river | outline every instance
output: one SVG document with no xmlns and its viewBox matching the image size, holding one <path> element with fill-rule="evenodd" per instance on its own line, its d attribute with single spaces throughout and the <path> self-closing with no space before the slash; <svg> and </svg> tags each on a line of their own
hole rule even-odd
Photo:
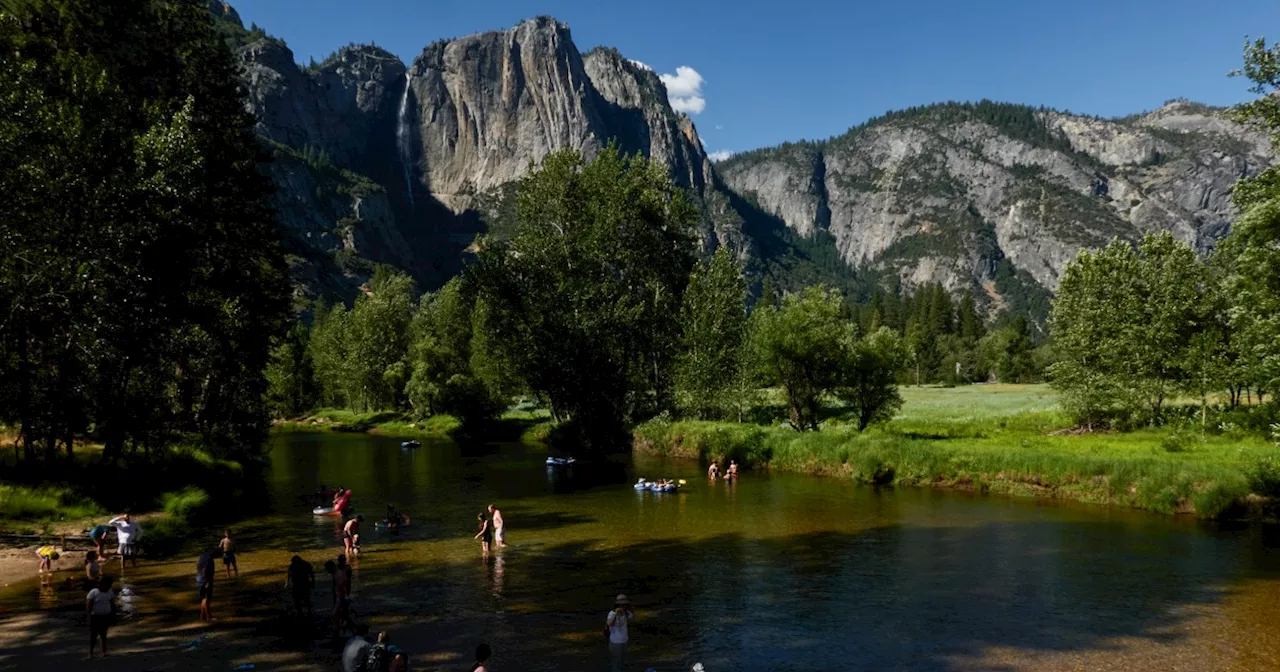
<svg viewBox="0 0 1280 672">
<path fill-rule="evenodd" d="M 443 441 L 404 451 L 394 439 L 373 436 L 288 434 L 275 437 L 261 515 L 235 525 L 247 581 L 262 584 L 229 607 L 266 613 L 283 608 L 275 596 L 288 556 L 296 551 L 318 566 L 340 548 L 338 521 L 313 517 L 298 497 L 323 484 L 351 487 L 359 511 L 374 519 L 392 501 L 413 520 L 396 538 L 368 527 L 359 562 L 355 603 L 360 616 L 387 630 L 416 657 L 415 669 L 457 665 L 478 640 L 488 641 L 496 651 L 495 670 L 607 670 L 601 625 L 616 593 L 626 592 L 637 605 L 631 654 L 635 669 L 687 670 L 698 661 L 708 670 L 981 669 L 1280 670 L 1280 531 L 1263 525 L 1215 525 L 1124 510 L 924 489 L 881 490 L 801 475 L 746 473 L 736 485 L 709 484 L 696 464 L 640 460 L 548 469 L 545 448 L 518 444 L 461 445 Z M 476 516 L 489 502 L 499 504 L 507 521 L 507 546 L 484 561 L 474 535 Z M 688 484 L 679 494 L 636 493 L 630 485 L 639 476 L 687 478 Z"/>
</svg>

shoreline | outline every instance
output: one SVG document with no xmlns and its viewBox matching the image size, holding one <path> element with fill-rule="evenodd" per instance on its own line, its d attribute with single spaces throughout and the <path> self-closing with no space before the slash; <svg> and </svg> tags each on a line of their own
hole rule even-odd
<svg viewBox="0 0 1280 672">
<path fill-rule="evenodd" d="M 1011 445 L 1001 452 L 974 449 L 984 437 L 952 438 L 920 438 L 898 428 L 850 434 L 828 429 L 803 434 L 787 428 L 711 421 L 687 421 L 668 423 L 645 423 L 633 429 L 632 454 L 699 462 L 737 460 L 742 469 L 785 472 L 849 480 L 871 486 L 924 487 L 1002 495 L 1015 498 L 1071 501 L 1087 504 L 1137 509 L 1166 515 L 1272 523 L 1280 521 L 1280 498 L 1269 498 L 1248 491 L 1242 464 L 1218 469 L 1161 459 L 1158 453 L 1135 454 L 1131 461 L 1110 462 L 1093 457 L 1084 443 L 1097 436 L 1059 434 L 1052 438 L 1077 442 L 1075 454 L 1018 454 L 1025 451 Z M 1037 462 L 1046 463 L 1045 469 L 1033 468 Z"/>
</svg>

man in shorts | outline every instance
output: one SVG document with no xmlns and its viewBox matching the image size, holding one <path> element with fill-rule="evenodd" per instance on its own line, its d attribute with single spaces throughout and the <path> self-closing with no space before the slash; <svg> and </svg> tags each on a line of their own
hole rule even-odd
<svg viewBox="0 0 1280 672">
<path fill-rule="evenodd" d="M 300 617 L 305 606 L 308 617 L 313 614 L 313 608 L 311 596 L 315 586 L 315 577 L 312 565 L 304 560 L 300 556 L 294 555 L 291 560 L 287 575 L 286 587 L 291 589 L 295 607 Z"/>
<path fill-rule="evenodd" d="M 359 533 L 360 525 L 363 521 L 363 515 L 358 515 L 345 524 L 343 532 L 343 539 L 345 554 L 359 554 Z"/>
<path fill-rule="evenodd" d="M 504 519 L 500 511 L 496 505 L 490 504 L 488 507 L 492 523 L 494 534 L 494 541 L 497 547 L 505 547 L 504 534 Z"/>
<path fill-rule="evenodd" d="M 114 527 L 117 534 L 118 552 L 121 557 L 121 564 L 122 570 L 126 561 L 131 560 L 136 567 L 136 557 L 137 543 L 142 539 L 142 529 L 139 524 L 131 521 L 130 514 L 126 513 L 107 522 L 109 526 Z"/>
<path fill-rule="evenodd" d="M 231 579 L 233 569 L 238 579 L 238 566 L 236 560 L 236 547 L 229 528 L 224 530 L 224 536 L 219 543 L 227 578 Z"/>
</svg>

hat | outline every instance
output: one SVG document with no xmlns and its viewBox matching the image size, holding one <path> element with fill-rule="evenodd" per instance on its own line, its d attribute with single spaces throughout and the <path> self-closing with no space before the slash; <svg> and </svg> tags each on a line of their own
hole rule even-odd
<svg viewBox="0 0 1280 672">
<path fill-rule="evenodd" d="M 630 604 L 628 597 L 624 594 L 618 594 L 615 600 L 615 604 L 628 605 Z"/>
</svg>

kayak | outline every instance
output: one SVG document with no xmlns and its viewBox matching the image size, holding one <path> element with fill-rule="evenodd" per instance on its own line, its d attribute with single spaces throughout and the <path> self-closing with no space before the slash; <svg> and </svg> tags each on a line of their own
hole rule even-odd
<svg viewBox="0 0 1280 672">
<path fill-rule="evenodd" d="M 416 440 L 407 440 L 401 442 L 400 447 L 408 449 L 417 448 L 421 446 L 420 442 Z"/>
<path fill-rule="evenodd" d="M 408 527 L 410 524 L 410 516 L 402 514 L 401 513 L 399 527 Z M 375 523 L 375 528 L 380 530 L 389 528 L 388 520 L 380 520 Z"/>
<path fill-rule="evenodd" d="M 555 457 L 546 457 L 546 464 L 549 466 L 565 466 L 574 464 L 577 461 L 572 457 L 565 458 Z"/>
<path fill-rule="evenodd" d="M 352 494 L 349 489 L 337 502 L 336 506 L 320 507 L 313 508 L 313 514 L 318 516 L 333 515 L 342 515 L 342 512 L 347 506 L 348 501 Z"/>
</svg>

